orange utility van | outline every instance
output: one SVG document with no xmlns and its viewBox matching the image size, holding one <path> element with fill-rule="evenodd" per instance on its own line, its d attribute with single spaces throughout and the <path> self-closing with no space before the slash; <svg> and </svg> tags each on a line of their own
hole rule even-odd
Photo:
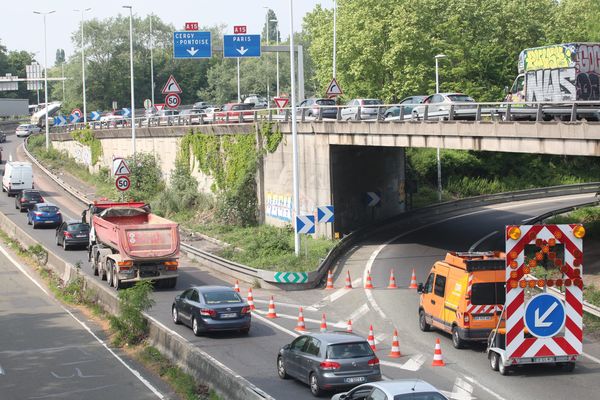
<svg viewBox="0 0 600 400">
<path fill-rule="evenodd" d="M 466 341 L 486 341 L 492 329 L 496 328 L 505 302 L 505 254 L 500 252 L 449 252 L 443 261 L 435 262 L 425 283 L 417 285 L 420 294 L 419 311 L 419 326 L 422 331 L 428 331 L 433 327 L 451 334 L 454 347 L 459 348 L 464 347 Z"/>
</svg>

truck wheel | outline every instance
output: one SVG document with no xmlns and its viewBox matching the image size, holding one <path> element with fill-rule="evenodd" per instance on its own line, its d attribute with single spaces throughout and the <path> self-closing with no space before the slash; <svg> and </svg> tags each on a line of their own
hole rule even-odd
<svg viewBox="0 0 600 400">
<path fill-rule="evenodd" d="M 113 271 L 112 266 L 107 260 L 105 267 L 106 275 L 106 279 L 109 286 L 112 287 L 113 285 Z"/>
<path fill-rule="evenodd" d="M 464 340 L 460 338 L 458 327 L 456 325 L 452 327 L 452 341 L 453 345 L 456 349 L 460 349 L 464 348 L 465 344 Z"/>
<path fill-rule="evenodd" d="M 493 371 L 498 371 L 501 360 L 499 354 L 495 352 L 491 352 L 489 359 L 490 359 L 490 366 Z"/>
<path fill-rule="evenodd" d="M 112 286 L 117 290 L 119 290 L 124 288 L 124 284 L 122 282 L 118 277 L 118 273 L 114 264 L 115 263 L 111 263 L 112 265 L 112 270 L 113 284 Z"/>
<path fill-rule="evenodd" d="M 419 326 L 421 330 L 425 332 L 430 331 L 431 327 L 427 322 L 424 310 L 420 310 L 419 315 Z"/>
<path fill-rule="evenodd" d="M 498 369 L 501 375 L 505 376 L 509 375 L 510 371 L 510 367 L 506 366 L 500 361 L 498 364 Z"/>
</svg>

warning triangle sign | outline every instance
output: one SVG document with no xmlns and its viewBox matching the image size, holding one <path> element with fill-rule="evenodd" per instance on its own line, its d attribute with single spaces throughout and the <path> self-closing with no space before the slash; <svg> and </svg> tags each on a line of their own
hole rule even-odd
<svg viewBox="0 0 600 400">
<path fill-rule="evenodd" d="M 328 87 L 326 91 L 326 95 L 329 97 L 342 95 L 343 93 L 341 88 L 338 84 L 335 78 L 333 78 Z"/>
<path fill-rule="evenodd" d="M 277 107 L 281 110 L 287 106 L 289 102 L 289 99 L 287 98 L 281 98 L 277 97 L 273 99 Z"/>
<path fill-rule="evenodd" d="M 114 171 L 114 176 L 130 175 L 130 170 L 124 159 L 120 159 L 120 161 L 117 165 Z"/>
<path fill-rule="evenodd" d="M 162 94 L 163 94 L 178 93 L 176 94 L 182 93 L 182 91 L 179 85 L 172 74 L 167 81 L 162 90 Z"/>
</svg>

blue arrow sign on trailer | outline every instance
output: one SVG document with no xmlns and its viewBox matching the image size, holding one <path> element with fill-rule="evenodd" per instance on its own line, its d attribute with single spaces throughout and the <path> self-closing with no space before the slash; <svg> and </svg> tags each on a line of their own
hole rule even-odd
<svg viewBox="0 0 600 400">
<path fill-rule="evenodd" d="M 261 35 L 251 35 L 224 35 L 223 48 L 223 57 L 228 58 L 238 58 L 261 57 Z"/>
<path fill-rule="evenodd" d="M 334 208 L 331 204 L 327 206 L 321 206 L 317 207 L 317 219 L 318 223 L 330 223 L 334 222 Z"/>
<path fill-rule="evenodd" d="M 92 111 L 90 115 L 90 120 L 95 121 L 100 119 L 100 113 L 96 111 Z"/>
<path fill-rule="evenodd" d="M 129 118 L 131 115 L 131 110 L 128 108 L 122 108 L 123 113 L 123 117 L 125 118 Z"/>
<path fill-rule="evenodd" d="M 546 338 L 553 337 L 561 331 L 565 323 L 566 315 L 564 304 L 559 298 L 549 293 L 540 293 L 532 298 L 527 304 L 525 311 L 525 325 L 531 334 L 539 338 Z"/>
<path fill-rule="evenodd" d="M 315 217 L 312 215 L 302 215 L 296 217 L 296 232 L 299 234 L 315 234 Z"/>
<path fill-rule="evenodd" d="M 194 59 L 211 58 L 212 54 L 211 36 L 211 32 L 189 31 L 177 31 L 173 33 L 173 46 L 174 58 L 183 58 Z"/>
</svg>

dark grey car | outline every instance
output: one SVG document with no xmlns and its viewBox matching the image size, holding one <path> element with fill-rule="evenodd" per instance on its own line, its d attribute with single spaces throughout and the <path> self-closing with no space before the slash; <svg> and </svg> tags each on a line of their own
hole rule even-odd
<svg viewBox="0 0 600 400">
<path fill-rule="evenodd" d="M 344 332 L 334 332 L 330 333 L 312 333 L 300 336 L 280 350 L 277 359 L 277 368 L 278 374 L 281 379 L 293 377 L 309 385 L 312 394 L 319 397 L 324 391 L 341 390 L 347 389 L 363 383 L 381 380 L 381 373 L 378 359 L 365 339 L 357 335 Z"/>
<path fill-rule="evenodd" d="M 15 196 L 15 208 L 20 210 L 21 212 L 25 212 L 29 210 L 36 204 L 45 202 L 41 194 L 38 190 L 32 190 L 27 189 L 22 191 Z"/>
<path fill-rule="evenodd" d="M 87 223 L 83 223 L 79 221 L 65 221 L 56 228 L 56 244 L 63 247 L 65 251 L 70 247 L 74 246 L 85 247 L 89 244 L 89 239 L 90 227 Z"/>
</svg>

